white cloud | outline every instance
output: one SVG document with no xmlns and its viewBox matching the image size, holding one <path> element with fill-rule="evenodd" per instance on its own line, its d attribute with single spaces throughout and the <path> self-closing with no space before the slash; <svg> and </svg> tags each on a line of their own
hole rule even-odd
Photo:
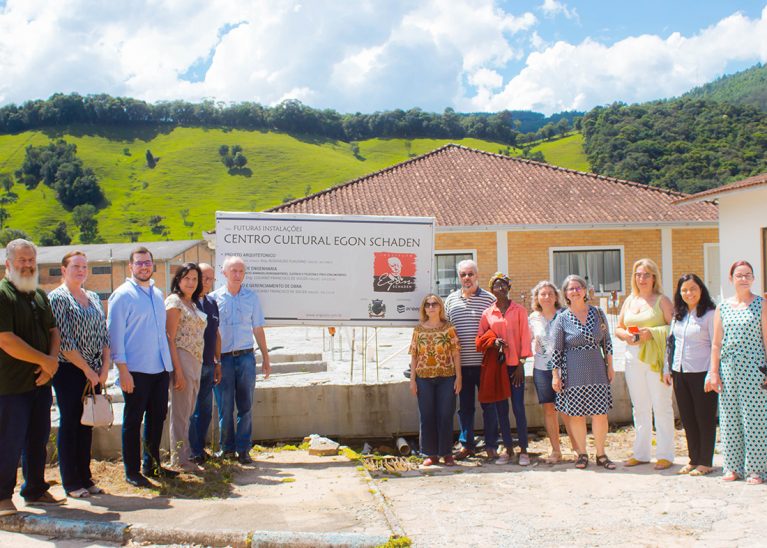
<svg viewBox="0 0 767 548">
<path fill-rule="evenodd" d="M 556 0 L 545 0 L 539 9 L 544 13 L 544 15 L 551 18 L 561 14 L 568 19 L 578 19 L 578 14 L 575 8 L 570 8 L 563 2 Z"/>
<path fill-rule="evenodd" d="M 528 108 L 549 112 L 573 108 L 584 109 L 614 100 L 637 101 L 677 94 L 721 74 L 730 61 L 767 60 L 767 10 L 756 20 L 736 14 L 693 36 L 637 36 L 609 45 L 590 39 L 578 44 L 546 42 L 534 13 L 505 11 L 496 0 L 425 0 L 415 3 L 404 0 L 358 0 L 353 6 L 334 0 L 244 0 L 233 5 L 229 0 L 126 0 L 122 2 L 100 2 L 96 0 L 9 0 L 0 10 L 0 104 L 47 97 L 56 92 L 105 93 L 135 97 L 151 101 L 171 99 L 236 101 L 251 100 L 270 105 L 291 97 L 320 108 L 334 108 L 343 112 L 417 107 L 438 111 L 448 106 L 470 111 Z M 577 19 L 577 12 L 560 0 L 544 0 L 540 14 Z M 509 79 L 509 70 L 524 59 L 523 70 Z M 196 77 L 187 81 L 191 66 Z"/>
<path fill-rule="evenodd" d="M 491 95 L 482 87 L 460 107 L 469 110 L 531 109 L 547 113 L 573 109 L 582 110 L 614 101 L 637 102 L 679 95 L 693 87 L 709 81 L 722 74 L 729 62 L 767 62 L 767 7 L 758 19 L 751 19 L 738 13 L 726 18 L 690 37 L 674 33 L 665 39 L 654 35 L 645 35 L 628 38 L 611 45 L 605 45 L 589 39 L 575 45 L 560 41 L 545 49 L 531 53 L 520 73 L 507 82 L 503 90 Z"/>
</svg>

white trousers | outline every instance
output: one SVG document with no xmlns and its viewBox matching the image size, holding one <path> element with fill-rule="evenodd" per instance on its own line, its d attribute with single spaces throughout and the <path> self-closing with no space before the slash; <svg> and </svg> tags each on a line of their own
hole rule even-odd
<svg viewBox="0 0 767 548">
<path fill-rule="evenodd" d="M 665 459 L 673 462 L 675 453 L 674 438 L 674 417 L 672 399 L 673 391 L 672 387 L 663 383 L 660 374 L 651 370 L 650 364 L 638 360 L 639 346 L 627 346 L 625 357 L 625 376 L 632 404 L 635 430 L 635 439 L 633 449 L 633 457 L 640 461 L 651 461 L 653 418 L 656 434 L 656 459 Z"/>
</svg>

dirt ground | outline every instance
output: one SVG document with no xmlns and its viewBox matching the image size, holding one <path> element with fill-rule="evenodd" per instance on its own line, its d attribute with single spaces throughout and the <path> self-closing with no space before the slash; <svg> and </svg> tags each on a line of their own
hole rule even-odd
<svg viewBox="0 0 767 548">
<path fill-rule="evenodd" d="M 563 464 L 547 465 L 536 459 L 548 453 L 548 440 L 536 436 L 529 449 L 534 459 L 531 467 L 499 466 L 480 456 L 463 462 L 453 468 L 441 466 L 404 471 L 372 472 L 372 482 L 360 464 L 342 457 L 312 457 L 302 450 L 254 451 L 255 465 L 243 467 L 235 463 L 218 464 L 200 477 L 188 476 L 158 485 L 155 490 L 134 489 L 123 483 L 121 463 L 94 462 L 94 475 L 109 494 L 70 502 L 47 513 L 72 519 L 100 519 L 195 529 L 240 529 L 286 531 L 349 532 L 376 534 L 404 533 L 418 547 L 467 545 L 472 546 L 767 546 L 767 487 L 721 481 L 721 456 L 715 456 L 716 471 L 707 477 L 680 476 L 676 473 L 687 460 L 683 431 L 677 430 L 677 459 L 673 468 L 659 473 L 650 464 L 628 469 L 619 463 L 630 455 L 634 429 L 627 427 L 609 433 L 607 453 L 619 466 L 612 472 L 595 467 L 593 445 L 588 470 L 575 470 L 571 454 Z M 57 469 L 49 469 L 50 479 L 57 481 Z M 61 487 L 57 484 L 52 491 L 61 495 Z"/>
</svg>

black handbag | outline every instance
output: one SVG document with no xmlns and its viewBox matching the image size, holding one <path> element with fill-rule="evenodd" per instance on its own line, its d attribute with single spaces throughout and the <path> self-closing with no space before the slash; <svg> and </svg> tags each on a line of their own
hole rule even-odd
<svg viewBox="0 0 767 548">
<path fill-rule="evenodd" d="M 666 343 L 666 352 L 665 357 L 668 368 L 669 374 L 672 370 L 675 350 L 675 337 L 673 331 L 675 320 L 672 321 L 670 328 L 670 332 L 667 338 Z"/>
</svg>

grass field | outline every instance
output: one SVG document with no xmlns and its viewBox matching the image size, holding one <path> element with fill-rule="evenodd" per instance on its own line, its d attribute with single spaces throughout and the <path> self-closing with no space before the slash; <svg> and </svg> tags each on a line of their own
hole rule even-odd
<svg viewBox="0 0 767 548">
<path fill-rule="evenodd" d="M 373 139 L 359 142 L 359 154 L 355 156 L 349 143 L 267 132 L 194 128 L 178 128 L 162 132 L 153 127 L 127 129 L 75 127 L 62 134 L 40 131 L 0 136 L 0 173 L 13 173 L 22 163 L 26 145 L 43 145 L 58 137 L 77 144 L 79 158 L 96 172 L 109 204 L 98 213 L 99 232 L 107 242 L 129 241 L 129 232 L 138 233 L 141 240 L 201 238 L 201 231 L 213 229 L 215 210 L 261 210 L 280 204 L 287 197 L 297 198 L 364 175 L 435 149 L 450 142 L 495 153 L 507 147 L 496 143 L 474 139 L 453 140 L 427 139 Z M 5 225 L 23 230 L 34 239 L 61 220 L 66 221 L 75 242 L 77 237 L 70 213 L 59 204 L 52 190 L 41 185 L 31 191 L 16 183 L 13 189 L 20 199 L 7 207 L 10 216 Z M 532 150 L 542 150 L 549 163 L 575 169 L 588 170 L 580 133 L 561 140 L 541 144 Z M 249 163 L 241 174 L 231 175 L 219 159 L 218 150 L 221 144 L 242 146 Z M 167 236 L 150 232 L 148 218 L 160 214 Z M 160 160 L 154 169 L 147 168 L 145 158 L 147 148 Z M 514 156 L 522 151 L 511 149 Z"/>
</svg>

